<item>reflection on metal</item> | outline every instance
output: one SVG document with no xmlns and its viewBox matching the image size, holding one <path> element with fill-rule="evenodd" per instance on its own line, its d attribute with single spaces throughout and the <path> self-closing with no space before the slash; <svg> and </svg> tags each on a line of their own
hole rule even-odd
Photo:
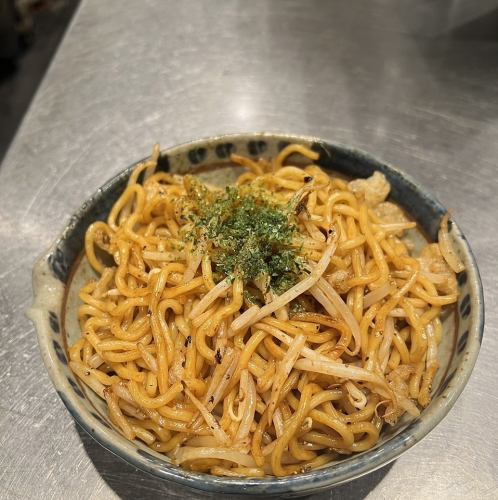
<svg viewBox="0 0 498 500">
<path fill-rule="evenodd" d="M 135 497 L 206 498 L 136 472 L 86 438 L 82 439 L 52 387 L 39 355 L 33 328 L 22 312 L 31 304 L 30 272 L 33 262 L 59 232 L 72 212 L 103 182 L 135 159 L 146 156 L 152 143 L 159 140 L 164 147 L 190 139 L 227 132 L 268 130 L 316 135 L 361 148 L 402 168 L 431 190 L 454 213 L 477 254 L 488 304 L 485 341 L 473 376 L 453 411 L 421 444 L 386 469 L 334 490 L 334 498 L 480 498 L 497 496 L 498 486 L 496 473 L 498 380 L 495 358 L 498 347 L 498 286 L 496 270 L 497 226 L 498 42 L 437 35 L 448 10 L 448 2 L 377 0 L 342 2 L 285 0 L 242 2 L 151 1 L 147 2 L 84 0 L 0 170 L 0 384 L 3 399 L 0 408 L 0 497 L 104 498 Z"/>
</svg>

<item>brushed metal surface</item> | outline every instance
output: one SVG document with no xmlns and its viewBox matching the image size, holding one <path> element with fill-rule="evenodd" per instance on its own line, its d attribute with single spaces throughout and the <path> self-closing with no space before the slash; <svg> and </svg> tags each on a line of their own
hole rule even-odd
<svg viewBox="0 0 498 500">
<path fill-rule="evenodd" d="M 498 254 L 498 33 L 498 1 L 475 2 L 472 8 L 457 1 L 360 0 L 356 1 L 182 1 L 84 0 L 64 41 L 0 169 L 0 498 L 209 498 L 169 483 L 162 483 L 128 466 L 79 432 L 52 387 L 39 356 L 35 333 L 24 312 L 31 302 L 31 268 L 35 258 L 45 250 L 83 200 L 112 175 L 136 159 L 146 156 L 155 140 L 166 146 L 190 139 L 227 132 L 263 130 L 312 134 L 361 148 L 404 169 L 434 193 L 453 212 L 474 248 L 484 282 L 487 316 L 484 343 L 473 376 L 452 412 L 423 442 L 386 468 L 314 498 L 477 498 L 498 498 L 498 367 L 498 285 L 496 265 Z"/>
</svg>

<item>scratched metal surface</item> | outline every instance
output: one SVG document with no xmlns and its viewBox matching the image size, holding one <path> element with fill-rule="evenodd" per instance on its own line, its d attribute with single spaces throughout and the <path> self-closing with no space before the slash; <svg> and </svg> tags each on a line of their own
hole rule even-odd
<svg viewBox="0 0 498 500">
<path fill-rule="evenodd" d="M 419 445 L 387 468 L 313 498 L 498 498 L 498 410 L 496 353 L 498 349 L 497 215 L 498 109 L 498 2 L 366 0 L 354 2 L 330 1 L 233 1 L 229 2 L 84 0 L 0 170 L 0 498 L 188 498 L 208 497 L 144 475 L 110 454 L 79 431 L 53 390 L 39 355 L 34 330 L 23 314 L 31 300 L 30 272 L 34 259 L 45 250 L 83 200 L 108 178 L 146 153 L 156 140 L 167 146 L 194 138 L 226 132 L 265 130 L 311 134 L 365 149 L 407 171 L 450 207 L 472 243 L 484 279 L 487 319 L 483 347 L 470 383 L 449 416 Z"/>
</svg>

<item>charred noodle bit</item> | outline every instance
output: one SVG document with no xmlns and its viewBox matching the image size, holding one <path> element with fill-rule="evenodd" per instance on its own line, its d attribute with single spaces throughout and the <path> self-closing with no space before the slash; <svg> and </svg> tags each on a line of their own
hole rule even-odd
<svg viewBox="0 0 498 500">
<path fill-rule="evenodd" d="M 319 155 L 297 143 L 284 148 L 275 159 L 257 161 L 233 155 L 231 161 L 248 169 L 234 185 L 222 190 L 208 187 L 195 177 L 156 172 L 160 149 L 156 144 L 150 159 L 137 166 L 106 222 L 97 221 L 88 228 L 85 239 L 85 254 L 98 277 L 81 288 L 79 318 L 82 336 L 69 350 L 69 366 L 82 382 L 107 402 L 110 420 L 127 439 L 139 439 L 183 467 L 227 477 L 282 476 L 316 468 L 337 458 L 337 453 L 356 453 L 375 446 L 384 423 L 392 424 L 406 412 L 415 417 L 430 401 L 431 384 L 437 371 L 442 309 L 457 300 L 456 273 L 464 270 L 448 235 L 448 214 L 442 218 L 438 243 L 427 245 L 418 256 L 411 254 L 403 239 L 405 231 L 415 227 L 395 204 L 385 201 L 391 186 L 379 171 L 370 178 L 346 182 L 331 177 L 314 164 Z M 310 164 L 303 169 L 292 165 L 295 156 L 302 156 Z"/>
</svg>

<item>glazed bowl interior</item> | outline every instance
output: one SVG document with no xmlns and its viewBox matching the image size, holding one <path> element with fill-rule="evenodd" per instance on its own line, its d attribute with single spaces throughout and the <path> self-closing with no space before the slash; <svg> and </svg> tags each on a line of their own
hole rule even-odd
<svg viewBox="0 0 498 500">
<path fill-rule="evenodd" d="M 464 387 L 474 365 L 480 346 L 484 317 L 481 281 L 471 250 L 456 223 L 451 224 L 450 233 L 455 249 L 467 268 L 458 276 L 459 300 L 457 306 L 444 314 L 443 323 L 444 335 L 439 350 L 440 368 L 434 381 L 431 404 L 415 419 L 404 417 L 395 426 L 383 428 L 378 444 L 371 450 L 344 458 L 313 471 L 285 478 L 243 479 L 222 478 L 187 471 L 171 464 L 167 457 L 155 452 L 139 441 L 129 442 L 114 428 L 108 417 L 105 403 L 77 380 L 68 367 L 67 348 L 81 336 L 76 313 L 80 303 L 77 290 L 94 275 L 82 252 L 85 231 L 94 220 L 104 220 L 126 184 L 134 164 L 112 179 L 94 194 L 71 219 L 65 230 L 46 254 L 37 262 L 33 274 L 35 302 L 29 314 L 35 323 L 44 360 L 59 395 L 77 422 L 104 447 L 135 466 L 158 477 L 175 481 L 190 487 L 213 492 L 282 495 L 301 495 L 327 488 L 358 477 L 387 464 L 424 437 L 447 413 Z M 390 199 L 402 206 L 407 214 L 418 223 L 420 231 L 412 231 L 409 236 L 417 248 L 427 239 L 434 241 L 440 220 L 445 211 L 439 203 L 405 174 L 361 152 L 313 138 L 273 134 L 240 134 L 200 140 L 163 151 L 157 168 L 181 174 L 195 173 L 214 184 L 223 185 L 232 182 L 242 170 L 229 164 L 229 155 L 234 152 L 254 158 L 274 156 L 289 143 L 305 144 L 321 154 L 317 164 L 331 172 L 348 177 L 367 177 L 377 170 L 385 174 L 391 185 Z M 292 157 L 293 163 L 298 165 L 300 159 Z"/>
</svg>

